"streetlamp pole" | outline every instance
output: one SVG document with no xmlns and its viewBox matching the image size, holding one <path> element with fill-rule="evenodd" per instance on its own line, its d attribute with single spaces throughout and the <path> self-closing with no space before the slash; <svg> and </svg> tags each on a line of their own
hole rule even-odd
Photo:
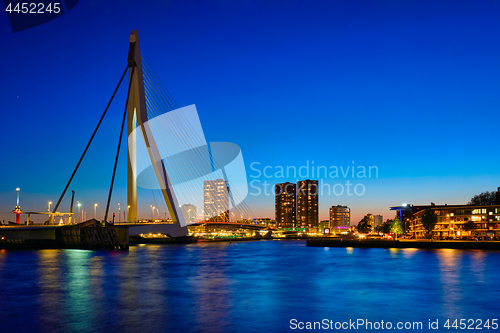
<svg viewBox="0 0 500 333">
<path fill-rule="evenodd" d="M 49 221 L 50 224 L 52 221 L 52 216 L 50 212 L 50 208 L 52 203 L 53 202 L 49 201 L 48 204 Z"/>
<path fill-rule="evenodd" d="M 96 210 L 98 205 L 96 202 L 94 205 L 94 219 L 96 219 Z"/>
<path fill-rule="evenodd" d="M 118 205 L 119 217 L 118 222 L 121 222 L 121 206 L 119 202 Z"/>
<path fill-rule="evenodd" d="M 80 215 L 81 205 L 82 204 L 78 201 L 77 200 L 78 214 L 80 218 L 80 224 L 82 221 Z"/>
</svg>

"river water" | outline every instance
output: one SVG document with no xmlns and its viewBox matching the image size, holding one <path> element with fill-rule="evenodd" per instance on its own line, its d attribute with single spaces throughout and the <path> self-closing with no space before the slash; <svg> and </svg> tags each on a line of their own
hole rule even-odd
<svg viewBox="0 0 500 333">
<path fill-rule="evenodd" d="M 446 319 L 500 319 L 500 251 L 390 249 L 326 248 L 305 247 L 305 241 L 270 241 L 202 243 L 183 245 L 150 245 L 134 246 L 128 251 L 53 250 L 20 251 L 0 250 L 0 332 L 277 332 L 298 331 L 309 322 L 329 321 L 342 323 L 359 319 L 375 322 L 423 322 L 423 327 L 404 331 L 428 332 L 428 321 L 439 320 L 439 331 L 457 332 L 443 327 Z M 359 331 L 376 331 L 362 325 Z"/>
</svg>

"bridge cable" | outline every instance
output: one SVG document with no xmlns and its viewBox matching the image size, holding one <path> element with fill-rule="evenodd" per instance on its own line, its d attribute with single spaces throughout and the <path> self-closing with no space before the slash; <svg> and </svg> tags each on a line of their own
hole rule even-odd
<svg viewBox="0 0 500 333">
<path fill-rule="evenodd" d="M 63 198 L 73 179 L 84 157 L 94 138 L 94 137 L 98 130 L 116 94 L 129 67 L 128 64 L 111 98 L 108 103 L 106 108 L 99 121 L 86 147 L 72 174 L 69 180 L 58 201 L 53 210 L 55 214 Z"/>
<path fill-rule="evenodd" d="M 118 144 L 115 161 L 114 166 L 110 188 L 108 198 L 105 215 L 104 220 L 106 223 L 109 210 L 110 202 L 112 194 L 116 172 L 119 155 L 122 140 L 125 122 L 126 120 L 128 105 L 129 98 L 131 87 L 133 81 L 133 77 L 135 69 L 135 62 L 132 66 L 132 70 L 127 94 L 124 113 L 122 121 Z"/>
</svg>

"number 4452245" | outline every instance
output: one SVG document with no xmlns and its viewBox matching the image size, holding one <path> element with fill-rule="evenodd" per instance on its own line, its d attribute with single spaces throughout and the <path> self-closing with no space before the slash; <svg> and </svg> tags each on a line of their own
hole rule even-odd
<svg viewBox="0 0 500 333">
<path fill-rule="evenodd" d="M 489 319 L 483 322 L 481 319 L 456 319 L 452 322 L 453 321 L 449 319 L 445 322 L 444 327 L 450 329 L 469 329 L 467 330 L 474 329 L 498 329 L 497 319 Z"/>
<path fill-rule="evenodd" d="M 43 3 L 16 3 L 13 9 L 12 3 L 9 3 L 6 8 L 6 11 L 10 13 L 14 12 L 19 13 L 38 14 L 49 13 L 53 13 L 58 14 L 61 10 L 60 3 L 50 3 L 46 5 Z"/>
</svg>

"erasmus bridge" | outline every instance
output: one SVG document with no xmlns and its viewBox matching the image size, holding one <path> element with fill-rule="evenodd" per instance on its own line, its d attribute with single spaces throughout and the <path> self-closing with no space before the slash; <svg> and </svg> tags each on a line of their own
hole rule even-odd
<svg viewBox="0 0 500 333">
<path fill-rule="evenodd" d="M 230 222 L 232 217 L 248 216 L 251 222 L 254 215 L 243 201 L 248 192 L 244 164 L 240 149 L 237 145 L 225 142 L 206 142 L 195 106 L 180 107 L 143 56 L 140 49 L 138 30 L 133 30 L 130 35 L 130 42 L 126 67 L 103 113 L 53 210 L 46 213 L 28 212 L 27 226 L 18 226 L 14 228 L 58 228 L 54 220 L 55 216 L 69 215 L 69 222 L 73 215 L 74 191 L 69 213 L 60 213 L 58 210 L 104 119 L 117 92 L 128 72 L 127 95 L 122 119 L 105 212 L 101 225 L 107 226 L 110 221 L 109 214 L 119 157 L 126 125 L 127 131 L 127 222 L 119 224 L 128 226 L 128 235 L 159 233 L 174 237 L 188 236 L 187 224 L 181 208 L 181 204 L 194 204 L 211 212 L 212 216 L 203 215 L 208 220 L 217 221 L 217 213 L 226 218 L 222 222 Z M 137 187 L 148 188 L 161 193 L 161 201 L 171 218 L 171 222 L 159 223 L 139 223 L 138 218 Z M 204 183 L 218 179 L 227 184 L 226 195 L 220 200 L 211 201 L 212 209 L 207 209 L 207 204 Z M 49 214 L 48 225 L 35 227 L 30 225 L 29 216 L 33 214 Z M 21 212 L 19 202 L 14 212 L 18 217 Z M 100 222 L 93 220 L 94 227 Z"/>
</svg>

